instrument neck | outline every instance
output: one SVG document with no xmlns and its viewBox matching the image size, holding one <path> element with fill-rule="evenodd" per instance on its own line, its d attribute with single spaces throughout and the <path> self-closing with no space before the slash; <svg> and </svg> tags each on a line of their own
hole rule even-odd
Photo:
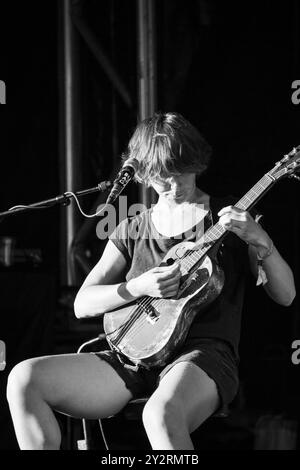
<svg viewBox="0 0 300 470">
<path fill-rule="evenodd" d="M 188 270 L 190 270 L 192 266 L 196 264 L 218 243 L 228 234 L 228 231 L 218 222 L 208 229 L 196 244 L 194 249 L 186 251 L 185 257 L 188 257 Z M 271 187 L 276 182 L 267 172 L 234 206 L 243 210 L 250 210 Z"/>
</svg>

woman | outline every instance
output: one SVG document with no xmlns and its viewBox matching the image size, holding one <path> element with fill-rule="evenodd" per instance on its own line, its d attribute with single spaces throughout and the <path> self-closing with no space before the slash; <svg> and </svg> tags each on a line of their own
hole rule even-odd
<svg viewBox="0 0 300 470">
<path fill-rule="evenodd" d="M 229 200 L 212 198 L 196 186 L 196 177 L 207 168 L 211 149 L 195 128 L 178 113 L 158 113 L 138 125 L 129 143 L 127 157 L 138 160 L 136 179 L 154 188 L 158 195 L 158 202 L 153 208 L 121 223 L 110 237 L 101 259 L 87 277 L 77 295 L 75 302 L 75 313 L 78 318 L 98 316 L 146 295 L 161 298 L 175 297 L 180 283 L 181 274 L 179 265 L 159 266 L 166 252 L 184 238 L 194 241 L 202 235 L 204 228 L 217 221 L 219 212 L 220 221 L 231 234 L 226 237 L 219 255 L 219 261 L 225 275 L 225 282 L 221 293 L 193 322 L 184 345 L 176 351 L 166 366 L 146 370 L 131 363 L 127 358 L 112 351 L 96 354 L 92 353 L 42 357 L 28 360 L 17 365 L 10 374 L 8 386 L 8 398 L 17 438 L 21 449 L 59 449 L 61 440 L 60 431 L 52 409 L 72 416 L 95 419 L 115 414 L 125 406 L 130 399 L 146 393 L 151 394 L 143 413 L 143 423 L 153 449 L 193 449 L 190 434 L 214 412 L 232 401 L 238 389 L 238 344 L 243 295 L 244 263 L 247 247 L 253 272 L 256 276 L 258 256 L 268 281 L 264 286 L 269 296 L 282 305 L 290 305 L 295 295 L 293 274 L 274 246 L 269 236 L 250 214 L 236 209 Z"/>
</svg>

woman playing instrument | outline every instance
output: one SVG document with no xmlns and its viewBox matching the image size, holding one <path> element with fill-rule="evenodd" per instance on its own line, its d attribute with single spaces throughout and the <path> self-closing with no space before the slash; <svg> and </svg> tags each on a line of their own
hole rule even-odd
<svg viewBox="0 0 300 470">
<path fill-rule="evenodd" d="M 208 165 L 211 151 L 204 139 L 190 123 L 177 113 L 158 113 L 139 124 L 130 140 L 126 157 L 137 161 L 136 180 L 154 188 L 159 198 L 154 207 L 121 222 L 110 236 L 102 256 L 85 280 L 75 299 L 75 313 L 78 318 L 99 316 L 120 308 L 144 298 L 176 299 L 183 275 L 180 262 L 161 263 L 167 252 L 186 239 L 194 247 L 208 227 L 219 221 L 228 232 L 215 258 L 220 268 L 222 288 L 209 302 L 210 288 L 206 292 L 208 301 L 194 318 L 182 344 L 171 352 L 166 362 L 149 368 L 142 366 L 113 348 L 102 352 L 41 357 L 23 361 L 12 370 L 8 383 L 8 400 L 20 449 L 59 449 L 61 442 L 60 429 L 53 410 L 78 418 L 97 419 L 117 413 L 133 398 L 149 395 L 143 414 L 143 424 L 153 449 L 176 450 L 194 449 L 190 434 L 210 416 L 230 403 L 238 391 L 238 348 L 244 287 L 245 264 L 249 261 L 254 275 L 258 275 L 258 263 L 265 277 L 264 289 L 275 302 L 288 307 L 296 296 L 292 271 L 274 246 L 269 235 L 253 218 L 250 214 L 235 207 L 231 198 L 212 198 L 196 186 L 196 176 L 202 174 Z"/>
</svg>

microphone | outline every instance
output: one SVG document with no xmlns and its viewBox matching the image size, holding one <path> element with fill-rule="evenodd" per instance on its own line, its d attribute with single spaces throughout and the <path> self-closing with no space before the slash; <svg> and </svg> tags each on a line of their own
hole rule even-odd
<svg viewBox="0 0 300 470">
<path fill-rule="evenodd" d="M 138 161 L 134 158 L 126 160 L 113 183 L 113 186 L 109 195 L 106 201 L 106 204 L 110 204 L 114 202 L 123 190 L 128 183 L 132 180 L 136 171 L 138 167 Z"/>
</svg>

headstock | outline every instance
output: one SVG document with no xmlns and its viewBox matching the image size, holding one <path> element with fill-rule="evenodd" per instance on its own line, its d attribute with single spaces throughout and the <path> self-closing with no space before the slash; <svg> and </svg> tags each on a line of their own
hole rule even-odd
<svg viewBox="0 0 300 470">
<path fill-rule="evenodd" d="M 276 162 L 275 166 L 272 170 L 267 173 L 272 179 L 277 180 L 286 177 L 297 178 L 295 179 L 300 180 L 300 176 L 296 175 L 298 171 L 300 174 L 300 146 L 298 146 L 282 158 L 280 161 Z"/>
</svg>

